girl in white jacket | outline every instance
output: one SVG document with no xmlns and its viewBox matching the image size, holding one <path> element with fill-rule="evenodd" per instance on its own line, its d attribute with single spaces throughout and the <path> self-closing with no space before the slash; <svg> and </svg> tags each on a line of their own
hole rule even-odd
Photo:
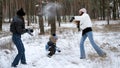
<svg viewBox="0 0 120 68">
<path fill-rule="evenodd" d="M 84 42 L 88 36 L 89 39 L 91 44 L 98 54 L 98 55 L 102 57 L 106 56 L 106 53 L 101 50 L 100 47 L 97 46 L 93 39 L 92 28 L 92 23 L 90 18 L 88 14 L 87 13 L 85 8 L 83 8 L 79 10 L 79 12 L 80 16 L 75 16 L 71 18 L 70 22 L 74 21 L 72 20 L 79 21 L 80 21 L 80 27 L 82 30 L 82 37 L 80 43 L 80 49 L 81 55 L 80 59 L 85 59 L 86 57 L 84 47 Z"/>
</svg>

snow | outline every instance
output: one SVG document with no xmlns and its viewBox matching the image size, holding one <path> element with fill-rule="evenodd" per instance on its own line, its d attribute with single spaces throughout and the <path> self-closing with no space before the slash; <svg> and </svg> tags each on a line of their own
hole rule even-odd
<svg viewBox="0 0 120 68">
<path fill-rule="evenodd" d="M 58 38 L 57 45 L 61 50 L 61 53 L 56 52 L 56 53 L 52 58 L 48 58 L 46 55 L 47 53 L 45 50 L 45 46 L 47 42 L 49 39 L 49 35 L 38 35 L 39 31 L 38 29 L 35 29 L 33 35 L 34 33 L 34 36 L 30 36 L 30 35 L 26 33 L 23 36 L 22 34 L 22 38 L 25 48 L 26 51 L 25 51 L 27 63 L 27 65 L 25 65 L 19 64 L 17 68 L 119 68 L 120 66 L 120 33 L 116 31 L 113 32 L 109 31 L 110 32 L 93 31 L 93 33 L 96 44 L 102 48 L 102 50 L 106 52 L 107 53 L 107 57 L 99 57 L 98 55 L 92 47 L 88 39 L 87 39 L 85 43 L 86 59 L 80 59 L 80 51 L 79 46 L 81 35 L 81 31 L 79 32 L 71 30 L 73 29 L 65 30 L 61 33 L 59 33 L 57 34 L 59 39 Z M 15 46 L 13 43 L 14 50 L 4 49 L 0 49 L 0 68 L 10 68 L 13 61 L 17 53 L 17 51 Z M 63 27 L 71 28 L 75 29 L 76 28 L 75 24 L 71 23 L 62 23 L 61 27 L 59 28 L 65 28 Z M 99 27 L 97 28 L 103 29 L 103 26 L 100 24 L 103 24 L 103 21 L 95 21 L 94 24 L 94 26 L 97 26 L 98 23 Z M 0 38 L 0 42 L 5 42 L 7 38 L 10 40 L 11 36 L 7 36 L 9 37 L 5 37 Z M 48 28 L 47 25 L 46 28 Z M 104 23 L 106 23 L 105 21 Z M 5 26 L 7 26 L 6 24 Z M 5 40 L 3 40 L 4 38 Z"/>
<path fill-rule="evenodd" d="M 98 21 L 93 21 L 94 25 L 106 25 L 107 23 L 107 21 L 105 20 L 100 21 L 102 20 Z M 120 24 L 120 20 L 110 20 L 109 23 L 112 24 Z"/>
</svg>

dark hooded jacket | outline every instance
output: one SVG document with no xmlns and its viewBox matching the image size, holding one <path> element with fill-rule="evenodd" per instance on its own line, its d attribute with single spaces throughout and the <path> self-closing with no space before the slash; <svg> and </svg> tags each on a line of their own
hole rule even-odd
<svg viewBox="0 0 120 68">
<path fill-rule="evenodd" d="M 26 32 L 24 18 L 22 17 L 26 14 L 25 13 L 22 8 L 21 9 L 17 11 L 17 16 L 13 17 L 13 19 L 10 25 L 10 31 L 14 34 L 22 34 Z"/>
</svg>

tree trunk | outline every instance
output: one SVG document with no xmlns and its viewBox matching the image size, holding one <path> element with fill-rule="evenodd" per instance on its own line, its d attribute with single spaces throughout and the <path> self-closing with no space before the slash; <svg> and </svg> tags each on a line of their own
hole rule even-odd
<svg viewBox="0 0 120 68">
<path fill-rule="evenodd" d="M 59 13 L 57 16 L 57 20 L 59 24 L 59 28 L 61 25 L 60 26 L 61 19 Z"/>
<path fill-rule="evenodd" d="M 0 9 L 1 7 L 0 14 L 0 31 L 2 31 L 2 0 L 0 0 Z"/>
<path fill-rule="evenodd" d="M 113 20 L 116 20 L 116 0 L 114 0 L 113 3 Z"/>
<path fill-rule="evenodd" d="M 54 11 L 55 15 L 52 15 L 48 16 L 48 23 L 50 23 L 51 27 L 51 34 L 56 34 L 56 22 L 55 18 L 56 14 L 56 9 L 52 7 L 55 7 L 53 6 L 49 9 L 53 11 L 49 13 L 53 13 Z M 55 0 L 51 0 L 50 3 L 53 3 L 51 2 L 55 3 Z"/>
<path fill-rule="evenodd" d="M 119 11 L 118 18 L 120 18 L 120 0 L 118 0 Z"/>
<path fill-rule="evenodd" d="M 45 33 L 44 30 L 44 29 L 43 16 L 41 15 L 39 15 L 39 22 L 40 34 L 39 32 L 40 35 Z M 42 12 L 42 9 L 43 5 L 42 4 L 42 0 L 40 0 L 39 5 L 39 12 L 43 13 Z"/>
<path fill-rule="evenodd" d="M 42 16 L 39 16 L 39 23 L 40 33 L 39 34 L 41 35 L 45 33 L 44 30 L 43 18 Z"/>
<path fill-rule="evenodd" d="M 105 0 L 102 0 L 102 8 L 103 6 L 102 12 L 103 16 L 103 20 L 105 20 Z"/>
<path fill-rule="evenodd" d="M 59 28 L 60 26 L 61 19 L 60 14 L 60 10 L 58 9 L 56 9 L 57 16 L 57 20 L 59 24 Z"/>
<path fill-rule="evenodd" d="M 56 34 L 56 26 L 55 19 L 55 15 L 53 18 L 49 18 L 48 16 L 48 23 L 52 24 L 51 25 L 51 34 Z"/>
<path fill-rule="evenodd" d="M 109 26 L 110 14 L 110 9 L 109 2 L 110 4 L 109 0 L 107 0 L 107 23 Z"/>
</svg>

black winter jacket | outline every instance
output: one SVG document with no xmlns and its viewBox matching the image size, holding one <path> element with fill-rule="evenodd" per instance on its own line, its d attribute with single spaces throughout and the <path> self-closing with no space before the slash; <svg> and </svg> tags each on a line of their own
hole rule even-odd
<svg viewBox="0 0 120 68">
<path fill-rule="evenodd" d="M 12 21 L 10 25 L 10 31 L 14 34 L 22 34 L 26 32 L 25 25 L 25 23 L 23 17 L 17 16 L 15 16 Z"/>
<path fill-rule="evenodd" d="M 50 48 L 51 50 L 51 48 L 54 49 L 56 48 L 56 44 L 51 41 L 50 41 L 47 43 Z"/>
</svg>

